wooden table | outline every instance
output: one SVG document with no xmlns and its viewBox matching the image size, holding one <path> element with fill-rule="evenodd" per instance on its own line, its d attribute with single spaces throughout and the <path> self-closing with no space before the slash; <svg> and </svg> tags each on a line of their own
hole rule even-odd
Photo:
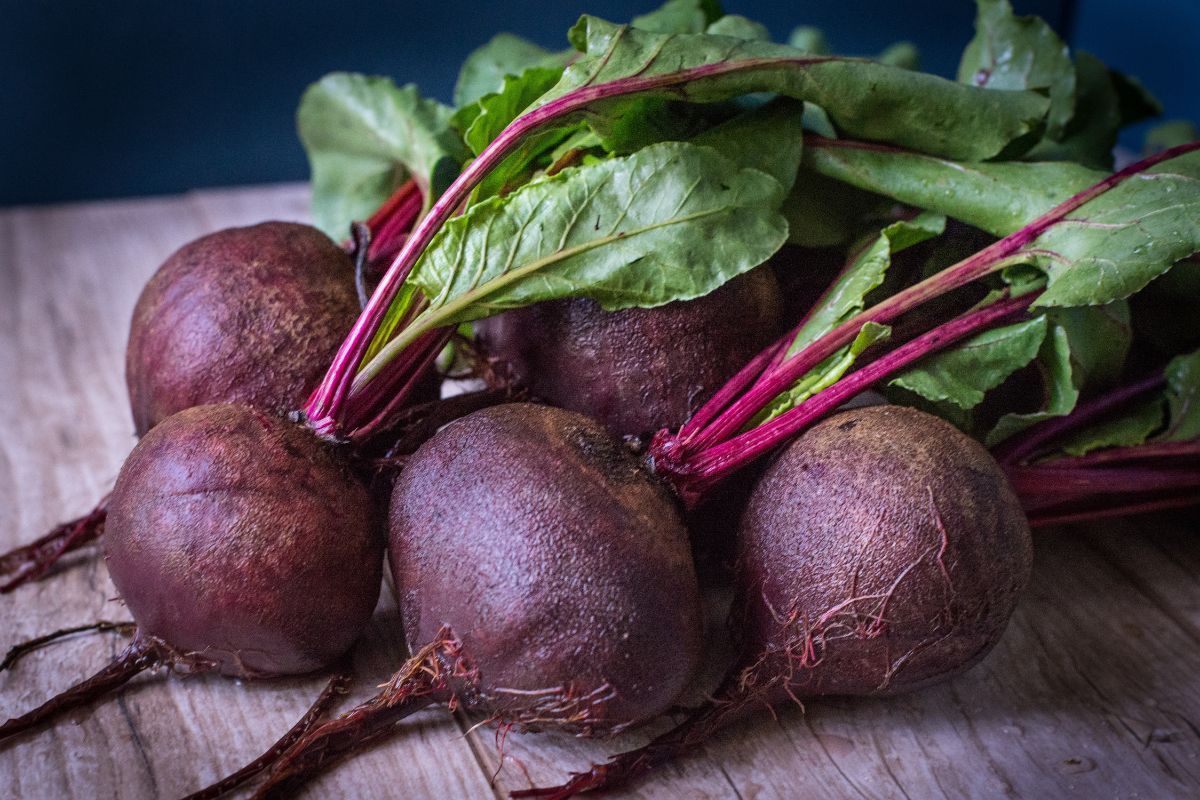
<svg viewBox="0 0 1200 800">
<path fill-rule="evenodd" d="M 1194 515 L 1150 518 L 1041 536 L 1033 585 L 1001 644 L 980 666 L 949 684 L 893 700 L 824 700 L 750 720 L 723 733 L 697 756 L 661 771 L 623 797 L 765 798 L 1200 797 L 1200 533 Z M 306 219 L 306 189 L 296 186 L 200 192 L 179 197 L 0 211 L 0 405 L 6 421 L 0 440 L 0 547 L 6 549 L 84 511 L 109 487 L 133 439 L 123 380 L 123 355 L 130 311 L 141 285 L 173 248 L 210 230 L 272 218 Z M 287 728 L 319 690 L 319 678 L 243 685 L 214 676 L 180 677 L 142 677 L 117 696 L 0 750 L 0 796 L 28 798 L 172 798 L 193 790 L 240 766 Z M 555 779 L 641 737 L 591 744 L 549 734 L 508 737 L 502 766 L 491 729 L 472 729 L 473 720 L 430 709 L 407 722 L 401 734 L 312 784 L 306 797 L 504 797 L 508 790 Z M 61 625 L 126 617 L 96 551 L 88 549 L 52 579 L 0 597 L 0 648 Z M 0 717 L 12 716 L 95 669 L 123 645 L 117 636 L 95 636 L 41 651 L 0 677 Z M 395 614 L 388 592 L 356 660 L 362 697 L 402 660 Z"/>
</svg>

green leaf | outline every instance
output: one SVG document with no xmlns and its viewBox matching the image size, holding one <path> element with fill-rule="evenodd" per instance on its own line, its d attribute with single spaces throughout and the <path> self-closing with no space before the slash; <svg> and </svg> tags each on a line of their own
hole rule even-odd
<svg viewBox="0 0 1200 800">
<path fill-rule="evenodd" d="M 1074 306 L 1102 304 L 1131 295 L 1180 260 L 1200 250 L 1200 151 L 1193 151 L 1164 161 L 1131 177 L 1083 205 L 1044 232 L 1026 248 L 1035 263 L 1048 271 L 1048 289 L 1035 303 L 1044 306 Z"/>
<path fill-rule="evenodd" d="M 867 227 L 865 220 L 880 216 L 881 208 L 889 203 L 885 198 L 859 190 L 846 184 L 802 168 L 798 174 L 795 185 L 783 204 L 782 212 L 789 222 L 789 243 L 806 247 L 828 247 L 844 245 L 862 233 Z"/>
<path fill-rule="evenodd" d="M 1176 357 L 1170 362 L 1165 370 L 1167 381 L 1166 395 L 1168 412 L 1168 423 L 1166 429 L 1160 438 L 1170 441 L 1181 441 L 1200 437 L 1200 350 L 1192 353 Z"/>
<path fill-rule="evenodd" d="M 309 87 L 302 99 L 297 113 L 299 133 L 310 160 L 312 174 L 313 214 L 318 227 L 336 240 L 344 237 L 352 221 L 366 219 L 401 184 L 411 176 L 420 186 L 427 208 L 457 173 L 467 153 L 450 125 L 451 110 L 438 102 L 421 97 L 414 85 L 398 88 L 390 79 L 349 73 L 332 73 Z"/>
<path fill-rule="evenodd" d="M 810 26 L 797 26 L 788 37 L 788 45 L 793 48 L 805 54 L 821 56 L 828 55 L 831 51 L 824 33 L 820 29 Z"/>
<path fill-rule="evenodd" d="M 803 108 L 799 102 L 781 98 L 741 114 L 702 133 L 690 140 L 694 144 L 712 147 L 740 166 L 759 170 L 774 177 L 785 191 L 790 191 L 795 183 L 803 149 Z"/>
<path fill-rule="evenodd" d="M 855 138 L 889 142 L 953 158 L 975 160 L 986 159 L 1012 148 L 1039 129 L 1049 101 L 1033 92 L 983 90 L 870 61 L 807 56 L 788 46 L 712 35 L 656 34 L 584 16 L 572 31 L 570 40 L 585 53 L 565 71 L 562 81 L 538 102 L 541 106 L 585 88 L 624 81 L 643 88 L 639 96 L 655 96 L 701 103 L 718 102 L 749 93 L 771 92 L 819 104 L 839 128 Z M 629 98 L 611 97 L 587 104 L 589 115 L 620 116 Z"/>
<path fill-rule="evenodd" d="M 470 106 L 486 95 L 500 91 L 506 76 L 520 74 L 529 68 L 539 67 L 562 68 L 575 54 L 573 50 L 553 52 L 510 33 L 500 33 L 470 54 L 461 67 L 453 95 L 455 105 L 461 107 Z"/>
<path fill-rule="evenodd" d="M 1164 412 L 1162 398 L 1156 397 L 1138 404 L 1118 416 L 1090 427 L 1073 435 L 1062 445 L 1061 450 L 1070 456 L 1080 456 L 1096 450 L 1112 447 L 1126 447 L 1142 444 L 1163 425 Z"/>
<path fill-rule="evenodd" d="M 1195 124 L 1188 120 L 1177 119 L 1164 122 L 1152 128 L 1147 132 L 1144 143 L 1144 151 L 1147 156 L 1184 144 L 1200 139 L 1200 135 Z"/>
<path fill-rule="evenodd" d="M 804 166 L 821 174 L 864 190 L 887 196 L 906 204 L 939 212 L 998 236 L 1014 232 L 1080 191 L 1103 179 L 1106 175 L 1071 163 L 979 162 L 958 162 L 913 152 L 887 148 L 868 148 L 817 142 L 806 148 Z"/>
<path fill-rule="evenodd" d="M 889 45 L 876 59 L 882 63 L 904 69 L 917 70 L 920 64 L 920 53 L 918 49 L 913 43 L 906 41 L 902 41 Z"/>
<path fill-rule="evenodd" d="M 1049 329 L 1036 358 L 1045 393 L 1042 409 L 1029 413 L 1010 413 L 1002 416 L 987 437 L 986 443 L 989 447 L 1038 422 L 1070 413 L 1078 401 L 1082 389 L 1111 381 L 1123 363 L 1128 347 L 1128 331 L 1122 332 L 1122 325 L 1128 326 L 1128 308 L 1122 301 L 1107 308 L 1091 308 L 1051 309 L 1045 314 Z M 1114 353 L 1105 352 L 1106 347 L 1111 347 Z"/>
<path fill-rule="evenodd" d="M 862 251 L 850 266 L 832 284 L 818 306 L 813 308 L 807 320 L 797 333 L 787 352 L 789 358 L 840 324 L 864 309 L 866 296 L 882 283 L 896 253 L 939 235 L 944 231 L 945 218 L 937 214 L 924 213 L 910 221 L 895 222 L 883 229 L 873 243 Z"/>
<path fill-rule="evenodd" d="M 1118 98 L 1110 72 L 1100 60 L 1085 52 L 1079 52 L 1076 57 L 1077 110 L 1057 142 L 1049 136 L 1024 155 L 1026 159 L 1036 161 L 1073 161 L 1093 169 L 1110 170 L 1113 164 L 1112 150 L 1116 144 L 1122 117 Z"/>
<path fill-rule="evenodd" d="M 1061 325 L 1051 324 L 1036 359 L 1045 387 L 1046 395 L 1040 410 L 1027 413 L 1007 413 L 1001 417 L 986 438 L 985 443 L 989 448 L 1017 433 L 1041 421 L 1070 413 L 1078 401 L 1079 391 L 1073 379 L 1073 369 L 1070 354 L 1070 343 L 1066 332 Z"/>
<path fill-rule="evenodd" d="M 851 343 L 836 352 L 778 396 L 746 425 L 746 429 L 754 428 L 788 411 L 841 379 L 864 351 L 875 344 L 888 340 L 893 330 L 890 326 L 868 321 L 862 328 Z"/>
<path fill-rule="evenodd" d="M 481 97 L 475 105 L 471 106 L 470 123 L 464 130 L 464 140 L 476 155 L 482 152 L 508 124 L 557 82 L 561 77 L 562 69 L 553 67 L 532 67 L 517 75 L 509 75 L 504 78 L 500 91 Z M 466 115 L 461 112 L 455 118 L 465 121 Z"/>
<path fill-rule="evenodd" d="M 409 278 L 429 299 L 430 306 L 386 348 L 393 353 L 427 330 L 493 315 L 506 309 L 564 297 L 589 296 L 610 310 L 636 306 L 648 307 L 707 294 L 725 282 L 763 262 L 782 245 L 787 226 L 776 210 L 783 196 L 779 184 L 763 172 L 741 168 L 712 149 L 685 143 L 662 143 L 630 155 L 568 170 L 533 182 L 507 196 L 488 199 L 446 223 L 421 258 Z"/>
<path fill-rule="evenodd" d="M 635 17 L 631 22 L 632 26 L 649 32 L 666 34 L 675 33 L 700 33 L 723 16 L 720 5 L 716 0 L 668 0 L 664 5 L 652 12 Z"/>
<path fill-rule="evenodd" d="M 759 41 L 768 42 L 772 40 L 769 30 L 763 24 L 739 15 L 725 15 L 708 26 L 705 32 L 710 34 L 726 36 L 752 41 Z"/>
<path fill-rule="evenodd" d="M 1031 16 L 1014 16 L 1009 0 L 977 0 L 976 35 L 964 52 L 958 71 L 958 80 L 965 84 L 1003 90 L 1042 89 L 1049 90 L 1050 108 L 1047 120 L 1047 134 L 1055 140 L 1062 135 L 1075 110 L 1075 74 L 1067 47 L 1044 20 Z"/>
<path fill-rule="evenodd" d="M 1047 320 L 1043 315 L 986 331 L 970 338 L 945 351 L 931 355 L 891 381 L 891 385 L 903 388 L 935 403 L 951 403 L 963 410 L 969 410 L 983 401 L 986 392 L 998 386 L 1013 373 L 1029 364 L 1038 354 L 1047 332 Z"/>
<path fill-rule="evenodd" d="M 1122 299 L 1100 306 L 1052 309 L 1050 317 L 1066 331 L 1070 345 L 1074 379 L 1079 389 L 1115 384 L 1121 375 L 1132 343 L 1132 331 L 1129 304 Z"/>
</svg>

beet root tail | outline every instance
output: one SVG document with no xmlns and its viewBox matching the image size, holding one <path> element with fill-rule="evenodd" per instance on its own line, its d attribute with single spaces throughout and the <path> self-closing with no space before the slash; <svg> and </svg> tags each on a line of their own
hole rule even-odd
<svg viewBox="0 0 1200 800">
<path fill-rule="evenodd" d="M 349 663 L 344 662 L 336 668 L 321 693 L 304 715 L 278 740 L 264 753 L 235 772 L 200 790 L 186 796 L 183 800 L 214 800 L 239 787 L 271 766 L 317 725 L 340 696 L 344 695 L 351 681 Z"/>
<path fill-rule="evenodd" d="M 256 800 L 279 799 L 293 796 L 301 786 L 342 759 L 390 734 L 396 723 L 436 702 L 453 698 L 448 683 L 450 678 L 463 672 L 459 644 L 445 628 L 434 641 L 414 654 L 375 696 L 337 718 L 310 731 L 277 760 L 274 768 L 252 797 Z"/>
<path fill-rule="evenodd" d="M 685 720 L 641 747 L 615 755 L 606 763 L 593 765 L 587 770 L 574 774 L 563 784 L 551 787 L 534 787 L 509 793 L 511 798 L 548 798 L 552 800 L 563 800 L 585 792 L 609 791 L 633 782 L 654 769 L 676 758 L 695 751 L 714 732 L 745 707 L 750 698 L 743 694 L 733 699 L 713 700 L 693 710 Z"/>
<path fill-rule="evenodd" d="M 35 728 L 66 712 L 82 706 L 123 685 L 140 673 L 162 663 L 162 655 L 153 642 L 137 636 L 121 655 L 90 677 L 51 698 L 40 706 L 20 716 L 9 719 L 0 726 L 0 744 L 7 742 L 17 735 Z"/>
<path fill-rule="evenodd" d="M 10 648 L 0 663 L 0 672 L 10 668 L 19 660 L 30 653 L 65 638 L 84 633 L 100 633 L 113 632 L 121 634 L 128 634 L 136 631 L 136 624 L 131 621 L 120 622 L 99 621 L 92 623 L 64 628 L 55 631 L 17 644 Z"/>
<path fill-rule="evenodd" d="M 102 533 L 107 512 L 108 499 L 106 495 L 91 512 L 77 519 L 59 525 L 45 535 L 31 543 L 14 549 L 0 556 L 0 593 L 7 593 L 26 583 L 40 579 L 66 554 L 94 540 Z"/>
</svg>

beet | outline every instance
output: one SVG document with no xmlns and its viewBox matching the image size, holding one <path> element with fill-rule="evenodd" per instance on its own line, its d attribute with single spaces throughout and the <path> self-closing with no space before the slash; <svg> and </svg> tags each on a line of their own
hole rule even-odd
<svg viewBox="0 0 1200 800">
<path fill-rule="evenodd" d="M 1001 469 L 982 446 L 941 419 L 907 407 L 875 406 L 844 412 L 819 423 L 786 449 L 761 478 L 743 515 L 739 533 L 738 608 L 733 618 L 746 622 L 741 634 L 751 648 L 788 662 L 808 658 L 787 684 L 795 694 L 896 694 L 951 677 L 979 661 L 998 641 L 1028 580 L 1032 561 L 1032 544 L 1025 516 Z"/>
<path fill-rule="evenodd" d="M 254 678 L 307 673 L 333 665 L 348 649 L 370 620 L 380 588 L 384 541 L 379 516 L 365 488 L 339 456 L 304 427 L 243 405 L 215 405 L 190 408 L 166 419 L 144 436 L 123 465 L 111 497 L 104 543 L 111 577 L 139 627 L 130 646 L 107 667 L 32 711 L 0 725 L 0 742 L 123 684 L 142 671 L 158 666 L 190 670 L 216 669 L 230 676 Z"/>
<path fill-rule="evenodd" d="M 406 634 L 414 651 L 448 625 L 480 672 L 478 684 L 458 689 L 479 695 L 468 702 L 506 719 L 521 720 L 528 710 L 528 693 L 572 687 L 577 696 L 587 697 L 607 685 L 613 697 L 587 710 L 588 727 L 619 727 L 659 714 L 675 700 L 699 659 L 701 626 L 698 594 L 685 531 L 667 493 L 620 443 L 583 415 L 534 405 L 513 404 L 480 411 L 449 425 L 419 450 L 395 483 L 389 515 L 389 555 Z"/>
<path fill-rule="evenodd" d="M 643 436 L 680 425 L 732 375 L 781 332 L 783 300 L 773 272 L 767 266 L 737 277 L 706 296 L 650 309 L 634 308 L 608 313 L 590 299 L 582 298 L 542 303 L 504 313 L 478 324 L 478 333 L 487 352 L 508 363 L 518 381 L 526 382 L 531 392 L 554 405 L 584 413 L 600 421 L 614 436 Z"/>
<path fill-rule="evenodd" d="M 334 758 L 393 729 L 396 720 L 436 700 L 464 705 L 501 726 L 550 727 L 588 735 L 614 732 L 662 713 L 675 701 L 699 662 L 702 633 L 701 607 L 686 534 L 672 498 L 635 457 L 596 422 L 573 412 L 525 403 L 483 409 L 446 426 L 415 453 L 395 484 L 389 515 L 389 554 L 405 633 L 414 656 L 373 699 L 316 730 L 283 758 L 258 796 L 283 795 Z"/>
<path fill-rule="evenodd" d="M 176 648 L 216 659 L 225 674 L 244 676 L 308 673 L 328 664 L 348 649 L 370 618 L 378 596 L 382 567 L 383 532 L 365 487 L 336 456 L 307 429 L 242 405 L 212 405 L 187 409 L 163 421 L 142 439 L 122 467 L 110 503 L 105 548 L 111 578 L 143 633 L 164 639 Z"/>
<path fill-rule="evenodd" d="M 282 415 L 298 407 L 319 381 L 359 312 L 352 265 L 345 251 L 312 226 L 283 222 L 267 222 L 252 226 L 222 230 L 190 242 L 168 258 L 144 288 L 134 309 L 126 357 L 126 377 L 136 430 L 140 436 L 166 417 L 185 408 L 210 403 L 241 403 Z"/>
<path fill-rule="evenodd" d="M 760 479 L 740 520 L 736 594 L 729 625 L 739 644 L 739 658 L 709 702 L 691 713 L 683 723 L 646 745 L 576 775 L 561 786 L 514 792 L 513 797 L 567 798 L 580 792 L 617 787 L 680 755 L 691 752 L 723 724 L 765 704 L 818 695 L 891 695 L 950 678 L 979 661 L 998 641 L 1030 576 L 1032 554 L 1030 531 L 1018 501 L 999 466 L 979 444 L 939 418 L 902 406 L 871 406 L 846 411 L 818 423 L 785 449 Z"/>
</svg>

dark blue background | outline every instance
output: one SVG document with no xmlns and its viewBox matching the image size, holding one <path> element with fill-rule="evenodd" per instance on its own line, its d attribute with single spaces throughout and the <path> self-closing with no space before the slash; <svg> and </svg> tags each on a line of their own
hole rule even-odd
<svg viewBox="0 0 1200 800">
<path fill-rule="evenodd" d="M 308 170 L 294 131 L 293 108 L 305 86 L 329 70 L 342 69 L 392 75 L 400 82 L 417 81 L 426 93 L 448 101 L 459 64 L 467 54 L 497 31 L 509 30 L 551 47 L 563 46 L 565 31 L 583 11 L 621 22 L 656 5 L 656 1 L 603 0 L 407 3 L 353 0 L 338 3 L 216 0 L 193 4 L 133 0 L 101 3 L 52 0 L 0 1 L 0 205 L 180 191 L 195 187 L 303 179 Z M 1042 14 L 1077 46 L 1092 51 L 1115 67 L 1141 77 L 1166 104 L 1169 116 L 1200 117 L 1200 63 L 1193 53 L 1200 38 L 1200 0 L 1016 0 L 1018 11 Z M 763 21 L 780 40 L 798 23 L 820 26 L 837 52 L 870 54 L 897 40 L 910 39 L 920 45 L 926 69 L 952 75 L 961 49 L 972 35 L 973 4 L 967 0 L 831 0 L 791 3 L 779 0 L 725 0 L 725 10 Z"/>
</svg>

